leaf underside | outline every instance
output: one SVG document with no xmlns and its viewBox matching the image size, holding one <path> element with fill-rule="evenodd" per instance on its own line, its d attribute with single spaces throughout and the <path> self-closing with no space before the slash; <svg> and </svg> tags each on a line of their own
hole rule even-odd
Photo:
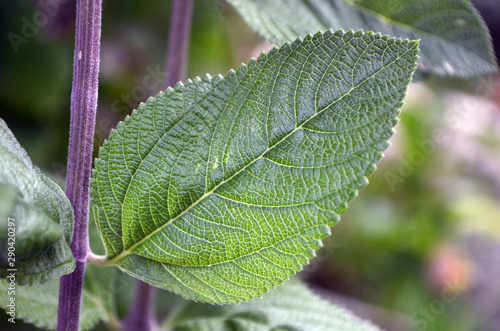
<svg viewBox="0 0 500 331">
<path fill-rule="evenodd" d="M 8 269 L 16 268 L 16 285 L 30 285 L 42 283 L 68 273 L 74 269 L 74 259 L 69 245 L 71 240 L 73 228 L 73 213 L 72 208 L 63 191 L 37 168 L 33 165 L 26 152 L 19 144 L 3 120 L 0 120 L 0 196 L 2 200 L 0 207 L 0 278 L 5 278 L 9 273 Z M 14 220 L 15 228 L 15 244 L 7 235 L 7 220 L 10 216 Z M 8 252 L 8 241 L 15 246 L 15 266 L 9 265 Z"/>
<path fill-rule="evenodd" d="M 190 80 L 148 100 L 114 130 L 99 152 L 91 186 L 96 221 L 106 249 L 108 261 L 135 277 L 193 300 L 219 304 L 244 301 L 263 294 L 296 273 L 311 258 L 358 190 L 367 184 L 366 176 L 374 172 L 391 135 L 417 61 L 418 43 L 362 32 L 327 31 L 274 49 L 227 75 Z"/>
<path fill-rule="evenodd" d="M 297 280 L 291 280 L 266 294 L 261 298 L 237 305 L 215 306 L 208 307 L 204 304 L 190 302 L 183 305 L 180 313 L 167 323 L 165 330 L 186 331 L 228 331 L 232 330 L 247 331 L 297 331 L 301 330 L 314 331 L 334 330 L 339 331 L 376 331 L 380 329 L 368 322 L 361 320 L 345 310 L 322 299 L 310 291 L 307 287 Z"/>
<path fill-rule="evenodd" d="M 416 77 L 429 73 L 445 76 L 467 77 L 495 73 L 497 68 L 489 33 L 482 19 L 470 2 L 465 0 L 351 0 L 228 0 L 240 14 L 250 27 L 266 39 L 278 45 L 292 41 L 297 37 L 312 32 L 329 29 L 360 30 L 380 32 L 388 35 L 412 40 L 421 39 L 420 48 L 419 73 Z"/>
</svg>

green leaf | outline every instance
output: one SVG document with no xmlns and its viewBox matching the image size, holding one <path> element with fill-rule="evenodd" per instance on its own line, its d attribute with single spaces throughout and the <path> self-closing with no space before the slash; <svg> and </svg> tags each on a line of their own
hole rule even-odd
<svg viewBox="0 0 500 331">
<path fill-rule="evenodd" d="M 375 331 L 380 329 L 368 322 L 361 320 L 348 311 L 324 300 L 313 293 L 303 284 L 297 280 L 292 280 L 266 294 L 261 299 L 257 299 L 237 305 L 215 306 L 191 302 L 180 302 L 176 305 L 182 307 L 161 329 L 180 331 L 207 331 L 214 330 L 227 331 L 231 330 L 248 331 L 298 331 L 302 330 L 313 331 L 333 330 L 338 331 Z"/>
<path fill-rule="evenodd" d="M 16 281 L 18 285 L 31 284 L 38 284 L 71 272 L 75 265 L 70 246 L 73 228 L 73 214 L 71 206 L 64 193 L 58 186 L 33 165 L 27 154 L 17 141 L 3 120 L 0 119 L 0 197 L 2 201 L 0 205 L 0 277 L 4 278 L 11 272 L 7 269 L 16 269 Z M 15 249 L 15 261 L 9 259 L 9 250 Z M 7 220 L 11 218 L 9 226 Z M 13 261 L 16 265 L 9 265 Z"/>
<path fill-rule="evenodd" d="M 108 261 L 135 277 L 193 300 L 221 304 L 246 300 L 259 296 L 295 274 L 314 254 L 346 208 L 347 204 L 368 181 L 366 177 L 374 171 L 391 135 L 416 64 L 418 49 L 418 42 L 398 40 L 370 33 L 330 31 L 301 39 L 265 54 L 225 76 L 197 78 L 151 98 L 115 129 L 99 152 L 91 185 L 97 223 L 105 245 Z"/>
<path fill-rule="evenodd" d="M 101 268 L 90 265 L 88 265 L 86 270 L 80 319 L 80 330 L 88 330 L 95 326 L 98 322 L 103 321 L 117 323 L 110 307 L 109 301 L 114 299 L 111 286 L 114 274 L 118 272 L 115 268 Z M 16 319 L 20 319 L 25 322 L 33 324 L 39 328 L 55 330 L 57 325 L 58 300 L 59 288 L 59 279 L 55 279 L 40 285 L 31 286 L 15 287 L 16 311 Z M 9 297 L 7 293 L 10 284 L 5 280 L 0 280 L 0 290 L 2 294 L 0 297 L 0 308 L 4 309 L 8 312 Z"/>
<path fill-rule="evenodd" d="M 361 30 L 379 32 L 400 38 L 421 39 L 420 48 L 419 70 L 421 74 L 431 73 L 439 75 L 462 77 L 493 73 L 497 71 L 497 67 L 488 30 L 474 7 L 467 0 L 351 0 L 228 0 L 237 10 L 250 27 L 266 39 L 279 45 L 311 32 L 330 29 Z"/>
</svg>

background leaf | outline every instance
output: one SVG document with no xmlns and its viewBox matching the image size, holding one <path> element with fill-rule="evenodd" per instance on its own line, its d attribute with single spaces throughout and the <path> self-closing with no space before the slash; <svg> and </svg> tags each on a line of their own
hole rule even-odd
<svg viewBox="0 0 500 331">
<path fill-rule="evenodd" d="M 180 307 L 176 314 L 161 328 L 165 330 L 186 331 L 232 330 L 249 331 L 297 331 L 301 330 L 314 331 L 332 330 L 339 331 L 375 331 L 380 329 L 370 323 L 359 319 L 346 310 L 330 303 L 317 296 L 298 280 L 291 280 L 271 291 L 260 298 L 237 305 L 214 306 L 192 302 L 180 301 L 175 307 Z"/>
<path fill-rule="evenodd" d="M 2 249 L 0 253 L 0 277 L 5 279 L 9 267 L 7 257 L 7 219 L 11 216 L 15 221 L 16 233 L 15 237 L 16 259 L 16 283 L 20 285 L 41 283 L 68 273 L 74 269 L 74 261 L 69 245 L 71 240 L 73 228 L 73 214 L 71 206 L 63 191 L 32 164 L 27 154 L 17 141 L 2 119 L 0 122 L 0 195 L 2 199 L 0 206 L 0 245 Z"/>
<path fill-rule="evenodd" d="M 246 300 L 258 296 L 286 280 L 306 264 L 346 208 L 348 203 L 367 182 L 366 176 L 374 171 L 396 123 L 399 110 L 415 67 L 418 49 L 417 43 L 357 32 L 329 32 L 307 37 L 263 55 L 227 75 L 194 80 L 151 98 L 114 130 L 100 151 L 91 186 L 97 221 L 109 261 L 135 277 L 195 300 L 221 304 Z"/>
<path fill-rule="evenodd" d="M 321 30 L 334 29 L 375 31 L 401 38 L 421 39 L 421 43 L 419 72 L 448 76 L 466 77 L 497 72 L 497 68 L 488 31 L 482 19 L 469 1 L 461 0 L 360 0 L 228 0 L 237 10 L 250 27 L 266 39 L 278 45 L 292 41 L 298 36 Z"/>
</svg>

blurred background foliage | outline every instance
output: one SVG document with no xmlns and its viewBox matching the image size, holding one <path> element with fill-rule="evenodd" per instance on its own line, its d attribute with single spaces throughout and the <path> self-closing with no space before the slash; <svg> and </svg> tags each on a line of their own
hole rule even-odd
<svg viewBox="0 0 500 331">
<path fill-rule="evenodd" d="M 367 186 L 351 204 L 316 259 L 300 274 L 318 293 L 344 305 L 358 314 L 389 330 L 500 330 L 500 81 L 498 77 L 483 77 L 464 82 L 431 78 L 426 84 L 412 84 L 392 144 Z M 15 47 L 7 36 L 10 31 L 21 36 L 25 26 L 41 8 L 36 0 L 0 1 L 0 117 L 6 121 L 35 164 L 54 176 L 64 179 L 67 148 L 74 34 L 74 0 L 60 7 L 56 16 L 39 25 L 38 31 Z M 111 129 L 140 103 L 160 91 L 163 78 L 171 1 L 153 1 L 123 0 L 104 2 L 100 85 L 95 152 Z M 189 60 L 188 77 L 223 74 L 271 47 L 249 30 L 234 11 L 223 0 L 196 0 Z M 476 0 L 476 4 L 488 21 L 498 53 L 500 5 L 496 1 Z M 124 275 L 124 284 L 116 289 L 120 296 L 116 309 L 123 315 L 134 291 L 129 279 Z M 172 297 L 160 292 L 158 310 L 164 314 L 171 310 Z M 30 330 L 30 326 L 17 323 L 16 329 Z M 12 327 L 1 320 L 0 329 Z"/>
</svg>

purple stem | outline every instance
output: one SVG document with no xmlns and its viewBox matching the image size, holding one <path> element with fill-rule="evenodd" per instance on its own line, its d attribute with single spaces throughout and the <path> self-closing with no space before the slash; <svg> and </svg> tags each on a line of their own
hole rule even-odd
<svg viewBox="0 0 500 331">
<path fill-rule="evenodd" d="M 76 264 L 76 268 L 71 274 L 61 277 L 59 295 L 58 321 L 57 331 L 73 331 L 79 329 L 79 324 L 85 266 L 89 249 L 88 236 L 89 188 L 89 182 L 91 174 L 95 119 L 97 104 L 100 50 L 102 0 L 77 0 L 75 48 L 73 70 L 73 81 L 71 97 L 71 103 L 70 136 L 69 140 L 66 189 L 66 194 L 73 207 L 75 220 L 73 237 L 71 247 Z"/>
<path fill-rule="evenodd" d="M 134 301 L 126 319 L 123 324 L 125 330 L 132 331 L 146 331 L 153 330 L 158 328 L 155 315 L 155 288 L 148 284 L 139 280 L 138 279 Z"/>
<path fill-rule="evenodd" d="M 173 86 L 180 81 L 185 80 L 187 61 L 187 53 L 189 44 L 193 5 L 193 0 L 173 0 L 171 15 L 171 20 L 169 30 L 169 35 L 167 55 L 166 74 L 164 82 L 164 88 Z M 125 329 L 131 331 L 149 331 L 157 328 L 154 300 L 156 289 L 148 284 L 138 280 L 134 302 L 123 324 Z"/>
<path fill-rule="evenodd" d="M 192 16 L 193 0 L 173 0 L 169 32 L 167 53 L 166 74 L 164 82 L 164 89 L 172 87 L 178 82 L 186 78 L 187 54 L 190 39 L 190 35 Z"/>
</svg>

